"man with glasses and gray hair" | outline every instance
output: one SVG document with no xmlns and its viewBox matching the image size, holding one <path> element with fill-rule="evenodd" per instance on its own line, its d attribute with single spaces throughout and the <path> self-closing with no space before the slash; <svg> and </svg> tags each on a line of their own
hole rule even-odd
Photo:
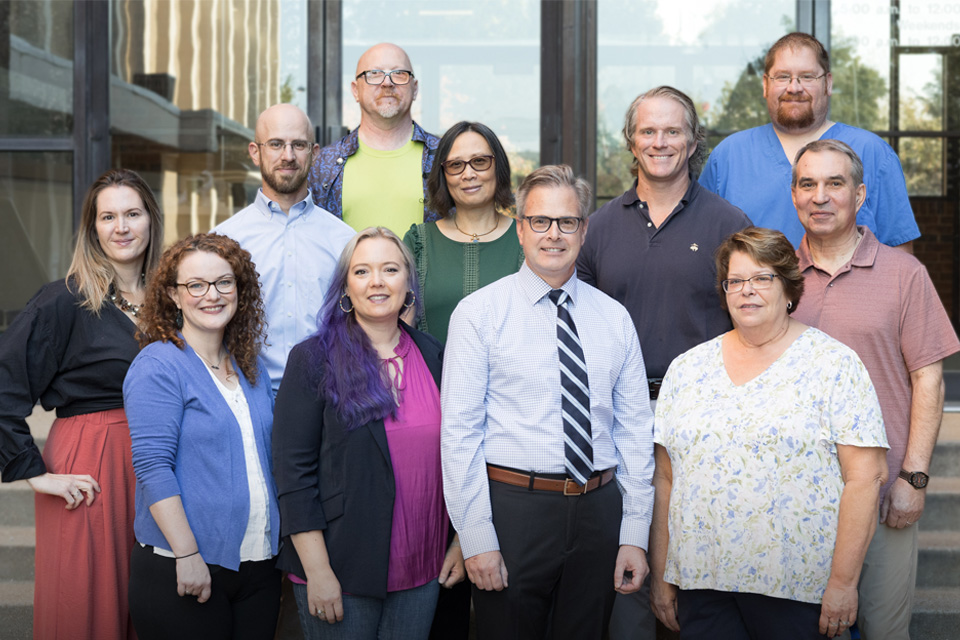
<svg viewBox="0 0 960 640">
<path fill-rule="evenodd" d="M 647 574 L 646 551 L 653 504 L 652 414 L 643 383 L 646 376 L 639 342 L 628 312 L 616 301 L 576 277 L 575 263 L 586 234 L 591 196 L 589 186 L 566 166 L 545 166 L 531 173 L 517 189 L 518 235 L 525 259 L 520 271 L 464 297 L 452 315 L 444 358 L 441 445 L 444 492 L 450 518 L 457 529 L 473 594 L 479 640 L 525 640 L 531 638 L 569 638 L 602 640 L 615 594 L 636 591 Z"/>
<path fill-rule="evenodd" d="M 315 204 L 307 184 L 307 174 L 320 145 L 315 144 L 314 130 L 306 114 L 295 105 L 279 104 L 265 110 L 256 121 L 255 138 L 248 146 L 249 157 L 261 171 L 262 183 L 254 202 L 213 229 L 217 233 L 231 237 L 250 253 L 259 274 L 268 324 L 267 342 L 262 351 L 274 393 L 278 390 L 288 355 L 293 346 L 317 330 L 316 318 L 343 247 L 354 235 L 353 229 Z"/>
<path fill-rule="evenodd" d="M 673 87 L 659 86 L 639 95 L 627 109 L 622 133 L 633 158 L 631 173 L 637 178 L 626 192 L 604 205 L 590 217 L 590 231 L 577 261 L 577 276 L 617 300 L 628 309 L 643 349 L 650 399 L 656 401 L 660 383 L 674 357 L 732 328 L 728 314 L 722 309 L 715 292 L 716 280 L 715 251 L 728 236 L 750 225 L 750 220 L 737 208 L 695 182 L 706 155 L 705 133 L 690 97 Z M 638 593 L 617 595 L 610 624 L 610 640 L 642 640 L 655 637 L 656 619 L 649 605 L 649 581 Z"/>
<path fill-rule="evenodd" d="M 889 145 L 871 132 L 828 119 L 833 83 L 828 52 L 815 37 L 797 32 L 782 37 L 768 51 L 764 65 L 763 90 L 771 123 L 736 133 L 723 140 L 713 151 L 700 178 L 700 184 L 742 209 L 756 225 L 780 230 L 796 248 L 805 234 L 789 198 L 792 161 L 801 147 L 818 139 L 837 139 L 851 146 L 864 163 L 867 197 L 858 215 L 859 223 L 871 229 L 881 243 L 911 251 L 910 243 L 920 235 L 908 197 L 903 172 L 897 155 Z"/>
<path fill-rule="evenodd" d="M 438 216 L 427 208 L 426 181 L 431 169 L 439 139 L 423 130 L 411 117 L 411 107 L 418 94 L 418 86 L 409 57 L 403 49 L 391 43 L 380 43 L 367 50 L 359 59 L 351 89 L 361 111 L 360 125 L 346 136 L 320 150 L 310 171 L 310 187 L 317 204 L 342 219 L 358 231 L 370 226 L 386 226 L 402 237 L 412 224 L 436 220 Z"/>
<path fill-rule="evenodd" d="M 890 447 L 887 453 L 888 480 L 880 492 L 880 522 L 866 552 L 859 583 L 859 610 L 857 621 L 863 639 L 908 640 L 918 554 L 917 522 L 922 518 L 931 459 L 940 428 L 944 403 L 943 359 L 960 350 L 958 339 L 925 267 L 914 257 L 882 245 L 867 226 L 857 224 L 858 212 L 869 197 L 869 186 L 864 186 L 864 165 L 851 147 L 842 142 L 828 139 L 811 142 L 798 152 L 792 176 L 792 197 L 797 216 L 806 233 L 797 253 L 805 292 L 792 318 L 817 328 L 853 349 L 862 360 L 875 386 Z"/>
</svg>

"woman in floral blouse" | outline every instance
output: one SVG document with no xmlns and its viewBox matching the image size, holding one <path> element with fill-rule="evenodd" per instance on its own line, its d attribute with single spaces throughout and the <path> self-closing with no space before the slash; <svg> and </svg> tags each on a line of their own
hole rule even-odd
<svg viewBox="0 0 960 640">
<path fill-rule="evenodd" d="M 879 489 L 886 479 L 885 451 L 887 444 L 877 397 L 863 364 L 851 349 L 790 317 L 801 298 L 803 282 L 793 248 L 780 232 L 752 227 L 731 236 L 717 251 L 717 268 L 721 303 L 729 311 L 734 329 L 679 356 L 666 372 L 656 411 L 656 500 L 651 538 L 652 604 L 660 620 L 684 638 L 819 638 L 840 636 L 856 620 L 858 580 L 864 555 L 876 527 Z"/>
</svg>

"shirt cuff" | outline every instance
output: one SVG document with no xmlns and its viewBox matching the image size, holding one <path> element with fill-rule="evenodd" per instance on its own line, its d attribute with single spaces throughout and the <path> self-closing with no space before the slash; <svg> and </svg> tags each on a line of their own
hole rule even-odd
<svg viewBox="0 0 960 640">
<path fill-rule="evenodd" d="M 490 551 L 499 551 L 499 547 L 498 538 L 494 526 L 491 522 L 486 522 L 458 532 L 461 547 L 464 559 L 466 559 Z"/>
<path fill-rule="evenodd" d="M 620 534 L 620 545 L 630 545 L 639 547 L 647 552 L 649 538 L 650 522 L 646 522 L 640 517 L 624 517 L 621 523 Z"/>
</svg>

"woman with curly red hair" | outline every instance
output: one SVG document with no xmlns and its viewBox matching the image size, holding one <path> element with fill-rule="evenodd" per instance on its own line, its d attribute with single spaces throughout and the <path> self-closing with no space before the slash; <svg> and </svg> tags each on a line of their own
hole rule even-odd
<svg viewBox="0 0 960 640">
<path fill-rule="evenodd" d="M 143 348 L 131 366 L 123 386 L 130 426 L 133 464 L 137 477 L 135 531 L 136 539 L 131 564 L 130 594 L 131 612 L 139 639 L 183 637 L 272 638 L 279 610 L 280 576 L 272 561 L 278 550 L 279 516 L 271 466 L 271 442 L 273 399 L 268 375 L 259 355 L 265 331 L 264 313 L 257 273 L 249 253 L 228 237 L 210 233 L 188 237 L 165 251 L 147 294 L 139 339 Z"/>
</svg>

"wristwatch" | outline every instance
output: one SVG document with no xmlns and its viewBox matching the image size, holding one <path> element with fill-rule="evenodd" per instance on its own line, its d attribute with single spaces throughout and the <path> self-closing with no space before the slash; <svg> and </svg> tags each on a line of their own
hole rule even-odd
<svg viewBox="0 0 960 640">
<path fill-rule="evenodd" d="M 929 475 L 920 471 L 911 472 L 901 469 L 898 475 L 916 489 L 923 489 L 927 486 L 929 479 Z"/>
</svg>

